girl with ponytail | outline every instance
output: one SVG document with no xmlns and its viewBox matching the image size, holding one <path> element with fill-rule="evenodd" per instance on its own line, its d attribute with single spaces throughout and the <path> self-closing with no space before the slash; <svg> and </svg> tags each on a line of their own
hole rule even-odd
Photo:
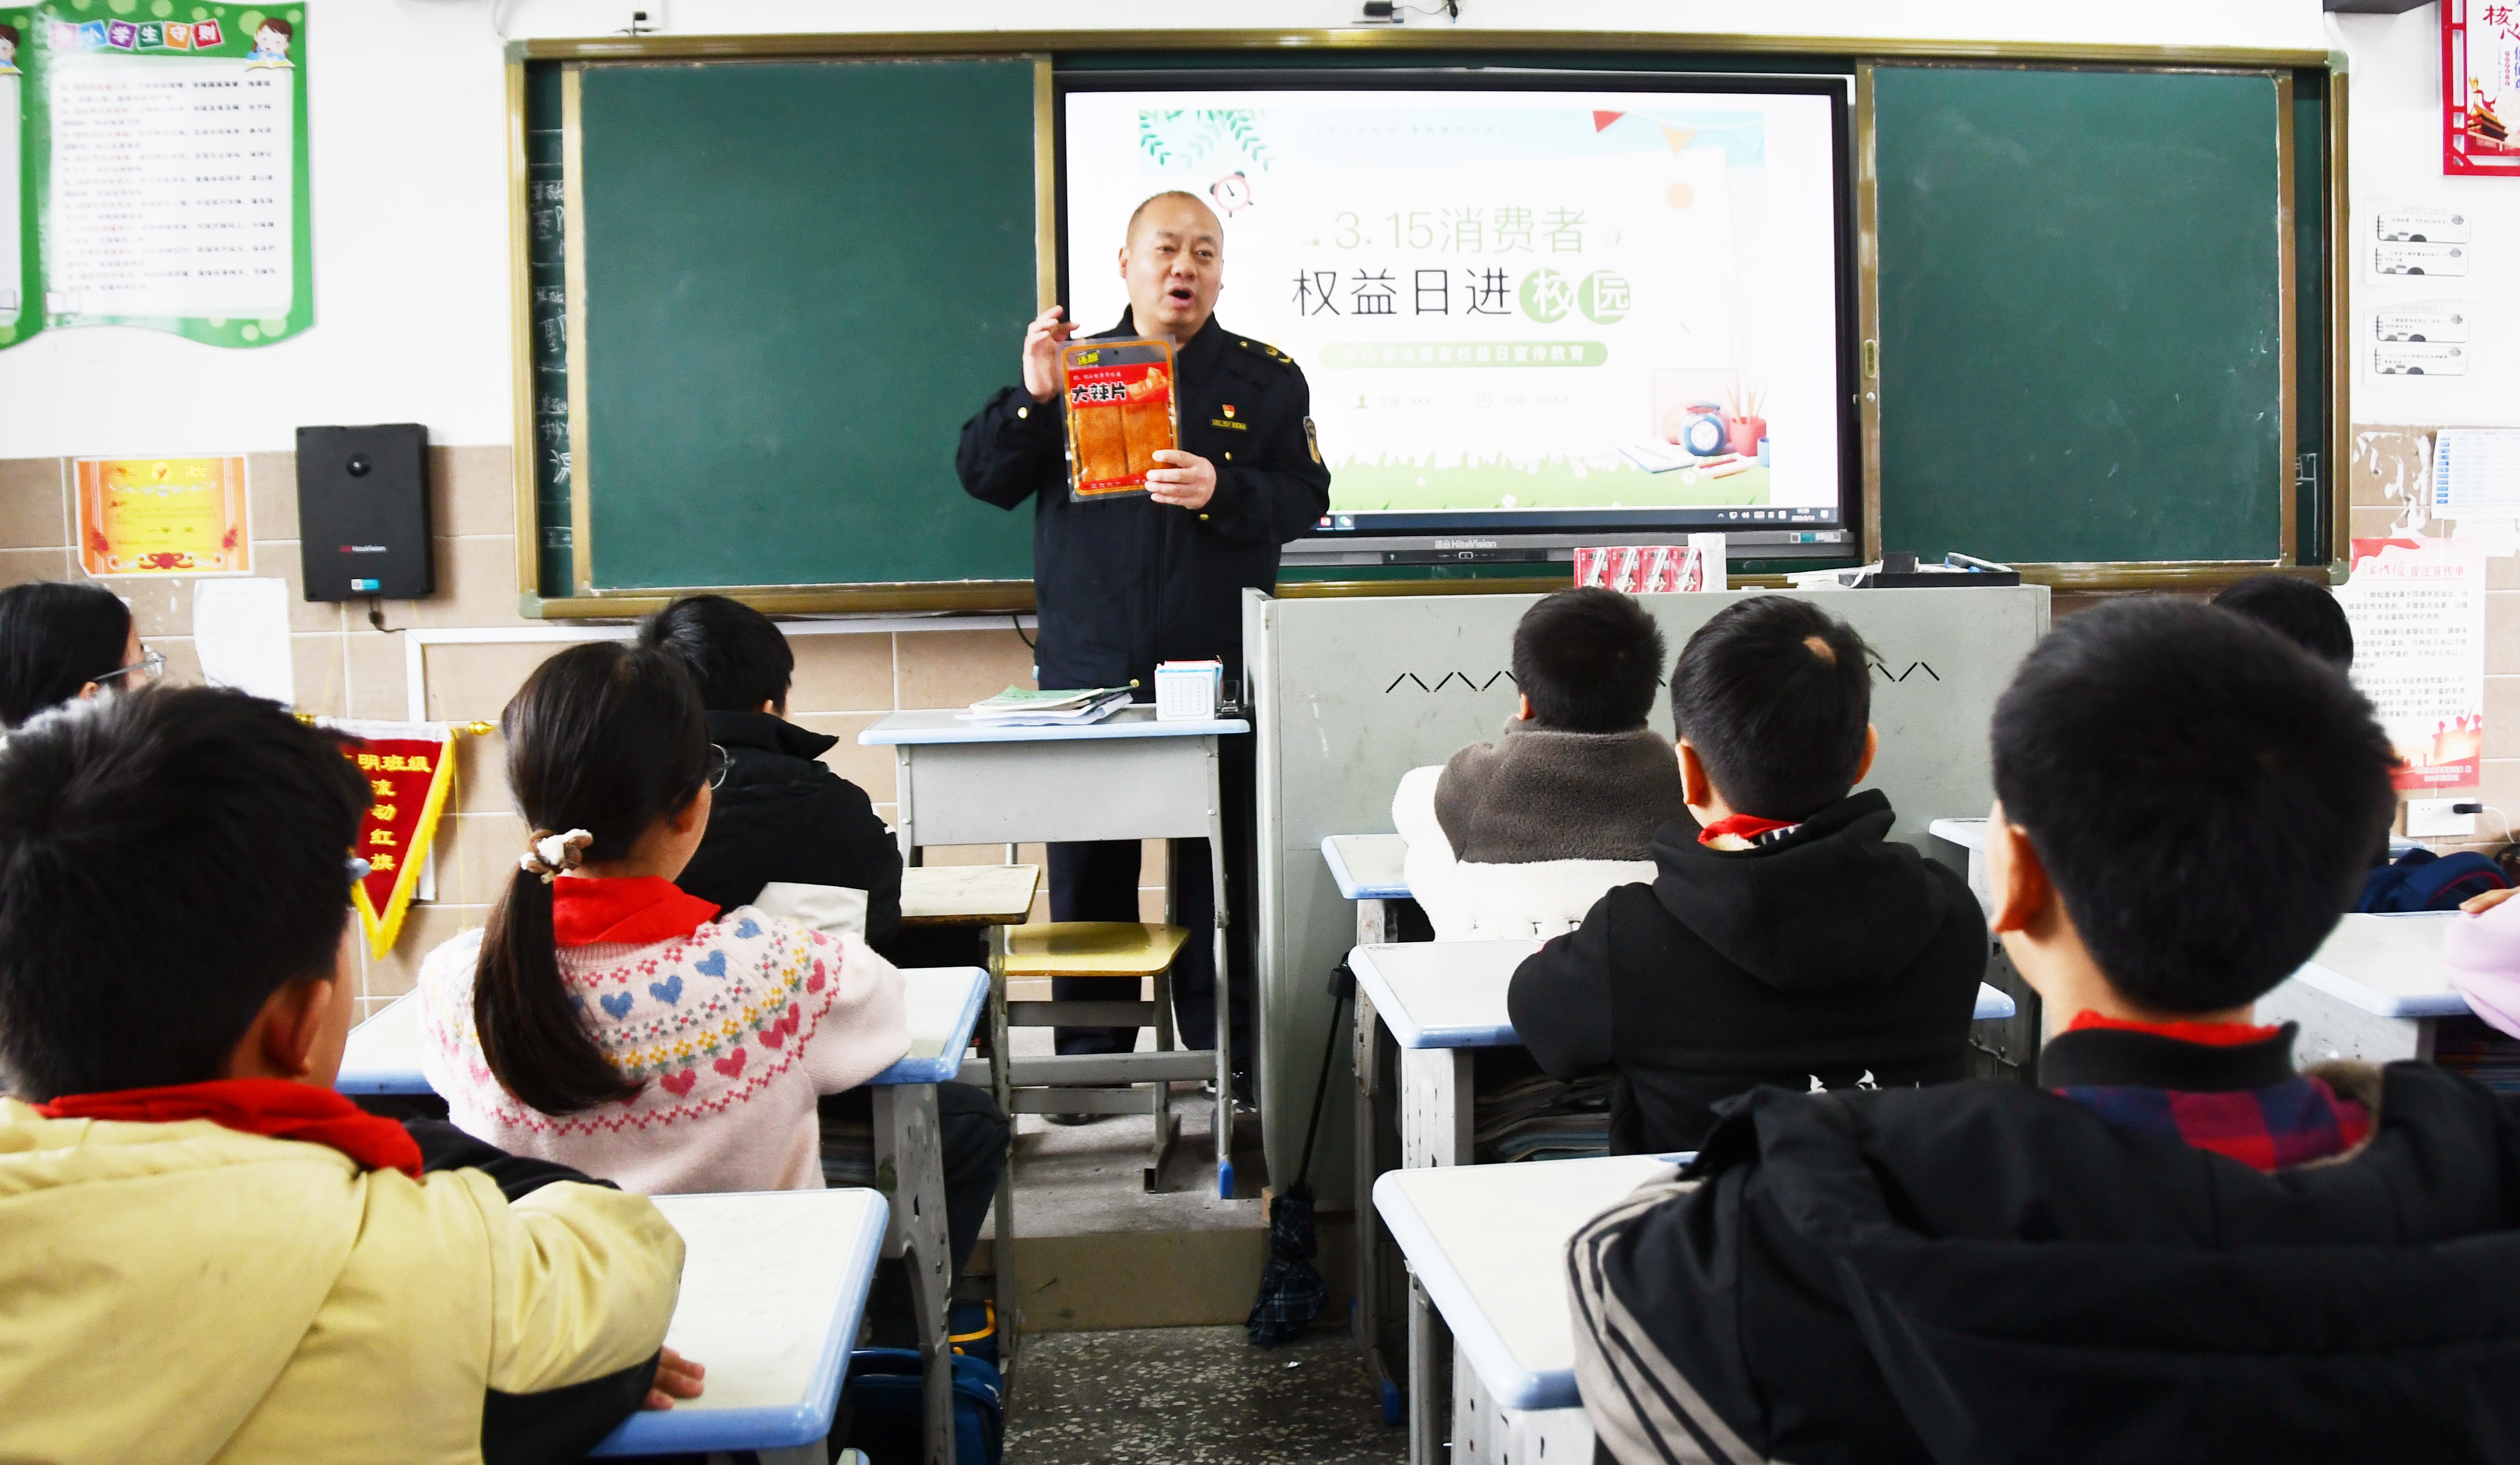
<svg viewBox="0 0 2520 1465">
<path fill-rule="evenodd" d="M 647 1194 L 820 1187 L 816 1096 L 859 1085 L 907 1051 L 900 974 L 854 937 L 832 937 L 747 906 L 722 912 L 672 885 L 700 843 L 725 755 L 709 744 L 699 696 L 679 661 L 660 650 L 598 641 L 564 649 L 536 669 L 502 714 L 510 786 L 531 837 L 482 931 L 466 933 L 431 952 L 421 970 L 424 1072 L 461 1128 L 507 1151 L 554 1160 Z"/>
</svg>

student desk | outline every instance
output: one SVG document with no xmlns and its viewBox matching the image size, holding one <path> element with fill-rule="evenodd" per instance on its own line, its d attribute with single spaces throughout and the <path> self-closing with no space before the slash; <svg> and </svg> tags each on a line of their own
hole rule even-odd
<svg viewBox="0 0 2520 1465">
<path fill-rule="evenodd" d="M 1039 883 L 1039 866 L 1011 863 L 1007 865 L 910 867 L 904 869 L 900 900 L 902 925 L 907 928 L 983 928 L 1022 924 L 1028 918 Z"/>
<path fill-rule="evenodd" d="M 1595 1442 L 1575 1386 L 1573 1333 L 1565 1293 L 1564 1250 L 1576 1230 L 1644 1183 L 1668 1178 L 1684 1157 L 1626 1156 L 1531 1164 L 1391 1171 L 1372 1190 L 1373 1207 L 1412 1269 L 1410 1339 L 1411 1416 L 1410 1458 L 1414 1465 L 1431 1465 L 1444 1437 L 1443 1333 L 1452 1334 L 1451 1458 L 1463 1462 L 1587 1462 Z"/>
<path fill-rule="evenodd" d="M 2431 1061 L 2441 1018 L 2469 1015 L 2467 1003 L 2440 973 L 2441 935 L 2457 912 L 2392 914 L 2348 913 L 2305 966 L 2256 1003 L 2255 1020 L 2263 1024 L 2299 1023 L 2295 1053 L 2298 1064 L 2346 1059 L 2382 1063 L 2405 1059 Z M 1929 833 L 1968 851 L 1968 881 L 1984 905 L 1993 905 L 1986 875 L 1985 819 L 1939 819 L 1929 825 Z M 2417 842 L 2391 837 L 2392 859 L 2421 846 Z"/>
<path fill-rule="evenodd" d="M 909 1275 L 923 1362 L 923 1388 L 929 1431 L 929 1465 L 949 1465 L 953 1457 L 950 1332 L 947 1320 L 952 1281 L 935 1084 L 955 1076 L 990 987 L 987 972 L 967 968 L 913 969 L 903 972 L 910 1049 L 900 1060 L 867 1081 L 873 1092 L 875 1153 L 879 1173 L 889 1166 L 896 1177 L 893 1205 L 884 1213 L 881 1256 L 901 1259 Z M 400 998 L 351 1032 L 336 1087 L 345 1094 L 417 1094 L 430 1091 L 421 1072 L 422 1036 L 417 993 Z"/>
<path fill-rule="evenodd" d="M 897 762 L 897 834 L 907 866 L 924 846 L 1160 839 L 1207 839 L 1216 899 L 1211 936 L 1218 981 L 1227 981 L 1225 854 L 1218 738 L 1249 732 L 1248 722 L 1230 719 L 1158 721 L 1150 705 L 1137 705 L 1083 726 L 990 726 L 963 720 L 952 710 L 900 710 L 861 732 L 861 745 L 892 747 Z M 1216 1086 L 1214 1128 L 1220 1196 L 1233 1194 L 1231 1004 L 1220 994 L 1214 1050 L 1073 1056 L 1027 1060 L 1051 1083 L 1165 1082 L 1212 1077 Z M 991 996 L 992 1076 L 1002 1106 L 1011 1108 L 1002 977 Z"/>
<path fill-rule="evenodd" d="M 2463 916 L 2454 911 L 2393 915 L 2347 913 L 2307 964 L 2256 1004 L 2255 1021 L 2264 1024 L 2298 1022 L 2295 1055 L 2300 1064 L 2344 1059 L 2380 1063 L 2407 1059 L 2431 1061 L 2441 1019 L 2469 1015 L 2467 1002 L 2441 971 L 2442 933 Z"/>
<path fill-rule="evenodd" d="M 1378 1138 L 1389 1124 L 1393 1086 L 1382 1035 L 1386 1030 L 1398 1055 L 1400 1168 L 1411 1169 L 1472 1165 L 1475 1122 L 1474 1052 L 1518 1044 L 1506 1000 L 1514 970 L 1543 943 L 1535 939 L 1360 944 L 1347 959 L 1357 979 L 1354 1057 L 1358 1078 L 1355 1194 L 1372 1195 L 1384 1168 L 1376 1155 Z M 1382 1336 L 1381 1241 L 1369 1223 L 1358 1236 L 1357 1335 L 1379 1381 L 1395 1377 Z M 2006 994 L 1981 983 L 1974 1017 L 1979 1020 L 2010 1017 L 2015 1005 Z"/>
<path fill-rule="evenodd" d="M 1348 964 L 1358 979 L 1359 1044 L 1372 1040 L 1369 1024 L 1379 1020 L 1400 1049 L 1404 1169 L 1470 1164 L 1474 1108 L 1469 1090 L 1471 1050 L 1518 1044 L 1506 1000 L 1514 970 L 1542 944 L 1534 939 L 1362 944 L 1351 951 Z M 2010 1017 L 2015 1010 L 2011 997 L 1981 982 L 1973 1021 Z M 1360 1176 L 1360 1194 L 1371 1176 Z"/>
<path fill-rule="evenodd" d="M 653 1201 L 686 1242 L 680 1296 L 665 1339 L 668 1346 L 706 1367 L 703 1395 L 667 1410 L 636 1413 L 590 1452 L 596 1457 L 754 1450 L 765 1465 L 819 1465 L 891 1208 L 872 1189 L 836 1189 L 719 1195 L 666 1195 Z"/>
<path fill-rule="evenodd" d="M 1322 843 L 1323 856 L 1342 898 L 1357 901 L 1357 940 L 1361 945 L 1394 940 L 1388 909 L 1390 902 L 1411 898 L 1405 872 L 1406 840 L 1396 834 L 1328 836 Z"/>
</svg>

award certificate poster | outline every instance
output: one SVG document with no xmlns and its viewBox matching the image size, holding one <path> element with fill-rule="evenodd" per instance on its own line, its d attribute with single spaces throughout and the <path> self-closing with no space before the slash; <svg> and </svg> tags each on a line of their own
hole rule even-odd
<svg viewBox="0 0 2520 1465">
<path fill-rule="evenodd" d="M 2480 783 L 2483 741 L 2486 548 L 2479 540 L 2430 537 L 2353 539 L 2349 582 L 2337 592 L 2356 640 L 2353 683 L 2370 700 L 2402 762 L 2395 774 L 2396 788 L 2410 791 L 2472 788 Z"/>
<path fill-rule="evenodd" d="M 246 458 L 242 454 L 213 457 L 75 460 L 81 568 L 92 577 L 250 572 L 250 547 Z"/>
<path fill-rule="evenodd" d="M 1837 509 L 1840 480 L 1833 147 L 1829 99 L 1810 93 L 1291 90 L 1069 92 L 1063 110 L 1069 306 L 1083 330 L 1103 331 L 1126 307 L 1115 259 L 1122 223 L 1147 196 L 1176 188 L 1209 201 L 1225 223 L 1223 320 L 1284 350 L 1307 374 L 1335 514 L 1771 505 Z"/>
<path fill-rule="evenodd" d="M 26 157 L 32 69 L 38 52 L 29 39 L 36 23 L 34 11 L 0 7 L 0 124 L 5 124 L 5 135 L 0 135 L 0 347 L 27 339 L 41 329 L 39 253 L 36 247 L 33 173 Z"/>
<path fill-rule="evenodd" d="M 312 323 L 303 6 L 261 8 L 227 4 L 104 6 L 100 17 L 82 0 L 54 0 L 38 9 L 45 54 L 37 130 L 47 322 L 50 326 L 127 325 L 157 328 L 218 346 L 256 347 L 295 335 Z"/>
<path fill-rule="evenodd" d="M 2497 175 L 2520 178 L 2520 143 L 2515 143 L 2510 130 L 2520 119 L 2520 5 L 2511 0 L 2441 0 L 2442 47 L 2443 170 L 2446 175 Z"/>
</svg>

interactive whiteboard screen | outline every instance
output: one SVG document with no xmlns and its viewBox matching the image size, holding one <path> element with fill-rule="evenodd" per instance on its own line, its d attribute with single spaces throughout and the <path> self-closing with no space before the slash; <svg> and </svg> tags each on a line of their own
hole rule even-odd
<svg viewBox="0 0 2520 1465">
<path fill-rule="evenodd" d="M 1432 89 L 1379 82 L 1324 86 L 1236 89 L 1068 79 L 1061 97 L 1063 300 L 1087 332 L 1106 330 L 1128 310 L 1116 258 L 1128 215 L 1146 197 L 1176 188 L 1208 200 L 1225 222 L 1220 322 L 1284 349 L 1308 375 L 1321 448 L 1334 474 L 1323 540 L 1476 533 L 1569 534 L 1655 526 L 1788 531 L 1756 539 L 1839 541 L 1855 495 L 1843 77 L 1678 79 L 1650 90 L 1579 90 L 1481 73 L 1482 89 Z"/>
</svg>

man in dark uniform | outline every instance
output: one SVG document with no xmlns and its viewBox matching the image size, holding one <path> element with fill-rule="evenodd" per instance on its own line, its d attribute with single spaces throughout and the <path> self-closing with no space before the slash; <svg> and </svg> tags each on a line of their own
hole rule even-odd
<svg viewBox="0 0 2520 1465">
<path fill-rule="evenodd" d="M 1038 605 L 1037 684 L 1047 690 L 1140 684 L 1139 701 L 1150 700 L 1156 662 L 1221 657 L 1229 683 L 1241 678 L 1240 590 L 1275 587 L 1281 549 L 1327 512 L 1329 477 L 1314 438 L 1303 373 L 1272 345 L 1237 335 L 1212 318 L 1222 280 L 1222 225 L 1194 195 L 1168 192 L 1146 201 L 1132 217 L 1119 260 L 1132 307 L 1103 338 L 1167 337 L 1175 343 L 1177 411 L 1183 449 L 1158 453 L 1148 495 L 1075 504 L 1069 497 L 1058 352 L 1075 329 L 1055 305 L 1030 324 L 1023 346 L 1023 385 L 1003 389 L 964 427 L 957 467 L 968 493 L 1009 510 L 1032 501 Z M 1251 864 L 1254 768 L 1250 738 L 1222 739 L 1236 1083 L 1243 1091 L 1256 1048 Z M 1139 843 L 1100 842 L 1050 846 L 1051 912 L 1055 920 L 1138 920 Z M 1215 1007 L 1212 942 L 1194 937 L 1175 961 L 1172 984 L 1181 1037 L 1193 1048 L 1213 1044 Z M 1179 921 L 1203 934 L 1214 902 L 1205 841 L 1177 841 L 1172 885 Z M 1060 1028 L 1056 1039 L 1059 1053 L 1124 1052 L 1135 1044 L 1135 1029 Z M 1054 995 L 1080 1000 L 1132 1000 L 1136 984 L 1127 979 L 1064 979 Z"/>
</svg>

